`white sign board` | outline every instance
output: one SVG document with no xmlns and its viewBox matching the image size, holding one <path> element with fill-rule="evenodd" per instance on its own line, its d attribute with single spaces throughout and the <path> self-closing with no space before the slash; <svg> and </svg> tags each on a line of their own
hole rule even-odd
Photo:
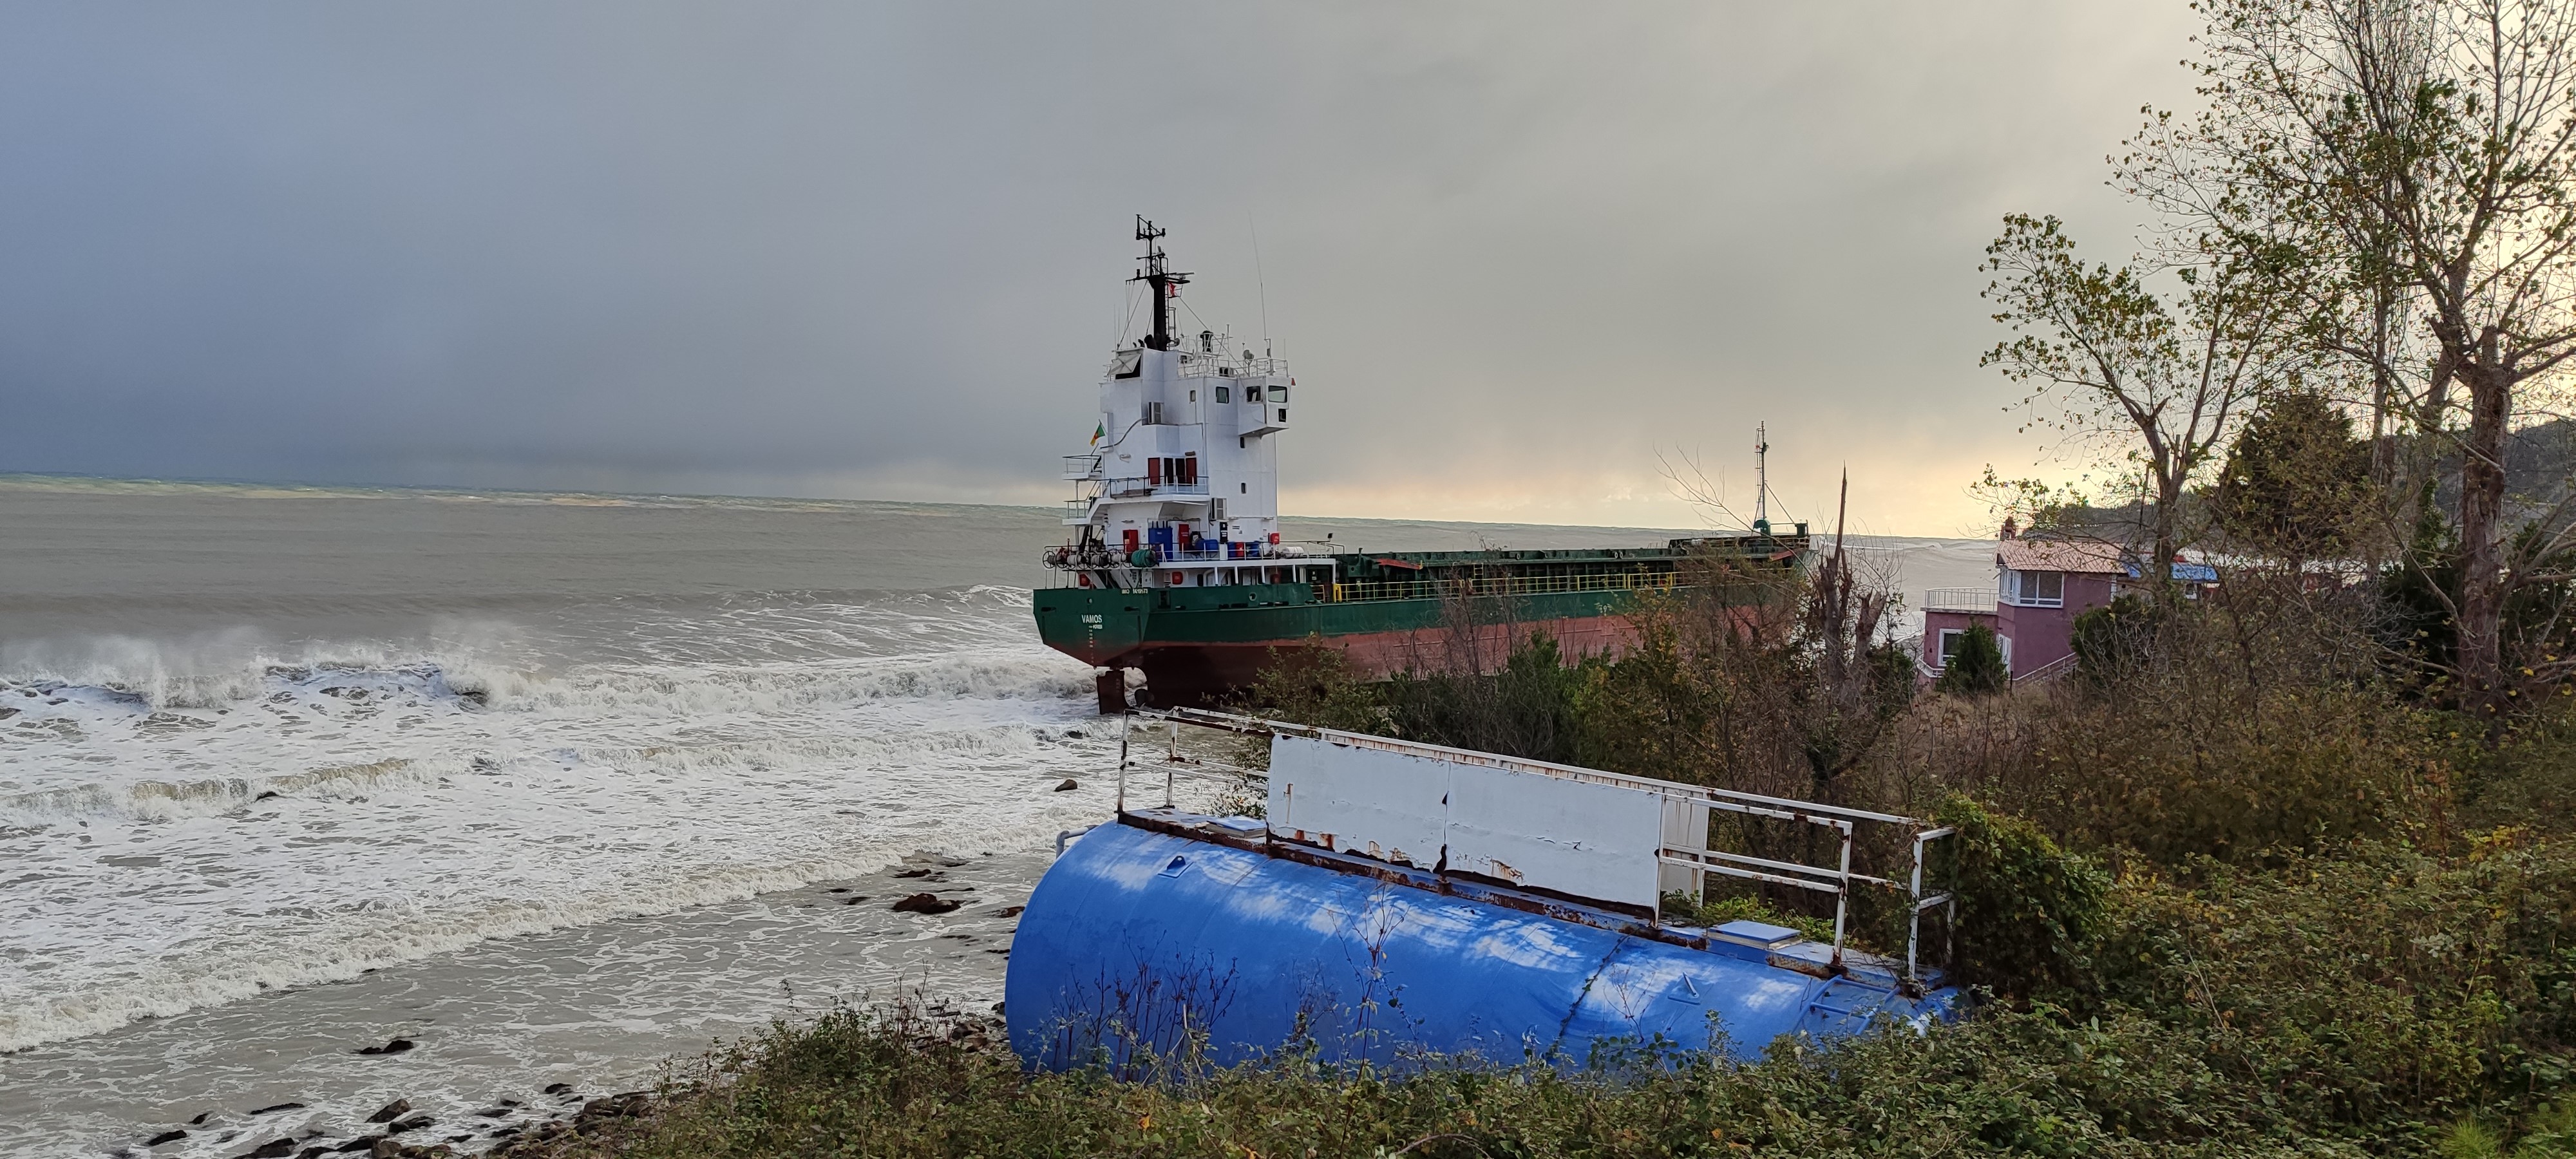
<svg viewBox="0 0 2576 1159">
<path fill-rule="evenodd" d="M 1425 869 L 1445 868 L 1578 897 L 1654 908 L 1664 813 L 1662 795 L 1650 789 L 1589 782 L 1310 738 L 1273 736 L 1267 814 L 1272 831 L 1294 839 Z"/>
</svg>

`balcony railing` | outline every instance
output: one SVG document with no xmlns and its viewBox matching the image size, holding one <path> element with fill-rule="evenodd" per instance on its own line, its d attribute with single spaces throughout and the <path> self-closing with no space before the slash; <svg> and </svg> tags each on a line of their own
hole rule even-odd
<svg viewBox="0 0 2576 1159">
<path fill-rule="evenodd" d="M 1926 590 L 1922 610 L 1928 612 L 1949 612 L 1994 613 L 1998 600 L 1995 588 L 1943 588 Z"/>
<path fill-rule="evenodd" d="M 1061 478 L 1069 480 L 1083 480 L 1097 477 L 1103 457 L 1098 454 L 1064 455 Z"/>
<path fill-rule="evenodd" d="M 1204 496 L 1209 494 L 1209 486 L 1205 480 L 1181 483 L 1165 478 L 1134 477 L 1104 480 L 1104 490 L 1109 497 L 1121 499 L 1163 496 Z"/>
</svg>

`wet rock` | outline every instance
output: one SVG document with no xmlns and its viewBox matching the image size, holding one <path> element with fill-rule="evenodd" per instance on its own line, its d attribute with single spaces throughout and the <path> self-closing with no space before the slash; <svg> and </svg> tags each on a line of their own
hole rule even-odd
<svg viewBox="0 0 2576 1159">
<path fill-rule="evenodd" d="M 190 1126 L 202 1126 L 211 1115 L 212 1111 L 202 1112 L 193 1118 L 187 1121 Z"/>
<path fill-rule="evenodd" d="M 242 1154 L 241 1159 L 281 1159 L 292 1154 L 295 1149 L 294 1139 L 284 1137 L 280 1137 Z"/>
<path fill-rule="evenodd" d="M 1058 792 L 1072 791 L 1079 788 L 1079 782 L 1072 778 L 1066 778 L 1052 790 Z"/>
<path fill-rule="evenodd" d="M 563 1082 L 557 1082 L 543 1088 L 543 1093 L 551 1095 L 568 1092 L 573 1089 L 571 1084 Z"/>
<path fill-rule="evenodd" d="M 391 1123 L 386 1128 L 388 1134 L 399 1134 L 431 1125 L 435 1122 L 434 1118 L 426 1114 L 414 1116 Z"/>
<path fill-rule="evenodd" d="M 845 894 L 851 891 L 845 887 L 833 887 L 825 890 L 825 892 L 833 894 Z"/>
<path fill-rule="evenodd" d="M 898 872 L 894 876 L 899 879 L 916 879 L 930 876 L 932 870 L 925 868 L 916 868 Z"/>
<path fill-rule="evenodd" d="M 891 909 L 897 912 L 917 913 L 926 915 L 947 913 L 960 908 L 962 902 L 941 898 L 929 893 L 916 893 L 892 903 Z"/>
<path fill-rule="evenodd" d="M 1084 739 L 1088 736 L 1084 731 L 1076 729 L 1074 730 L 1067 730 L 1063 735 L 1068 739 Z"/>
<path fill-rule="evenodd" d="M 278 791 L 271 790 L 267 791 L 263 791 L 254 798 L 254 803 L 274 798 L 282 797 L 284 795 Z"/>
<path fill-rule="evenodd" d="M 628 1092 L 594 1099 L 586 1103 L 575 1116 L 574 1129 L 586 1132 L 595 1128 L 605 1120 L 640 1115 L 648 1108 L 650 1100 L 649 1092 Z"/>
<path fill-rule="evenodd" d="M 491 1119 L 503 1118 L 513 1113 L 511 1108 L 507 1107 L 495 1106 L 474 1112 L 476 1117 Z"/>
<path fill-rule="evenodd" d="M 856 905 L 870 900 L 870 897 L 866 895 L 857 895 L 849 898 L 842 903 L 845 905 Z"/>
<path fill-rule="evenodd" d="M 393 1121 L 412 1109 L 412 1104 L 406 1099 L 398 1099 L 370 1115 L 365 1121 L 371 1124 L 380 1124 Z"/>
<path fill-rule="evenodd" d="M 302 1151 L 297 1153 L 296 1159 L 315 1159 L 320 1156 L 335 1152 L 336 1148 L 327 1144 L 307 1147 Z"/>
<path fill-rule="evenodd" d="M 1006 918 L 1016 916 L 1025 911 L 1025 905 L 1010 905 L 1002 908 L 991 915 L 998 918 Z"/>
<path fill-rule="evenodd" d="M 370 1152 L 378 1143 L 389 1141 L 388 1135 L 369 1135 L 350 1140 L 333 1149 L 337 1152 Z"/>
<path fill-rule="evenodd" d="M 160 1133 L 146 1140 L 144 1145 L 148 1147 L 154 1147 L 170 1142 L 182 1140 L 188 1137 L 188 1132 L 183 1129 L 174 1129 Z"/>
<path fill-rule="evenodd" d="M 306 1105 L 300 1102 L 288 1102 L 262 1107 L 248 1112 L 249 1115 L 256 1116 L 289 1110 L 304 1109 Z"/>
<path fill-rule="evenodd" d="M 418 1045 L 414 1041 L 398 1037 L 381 1046 L 371 1046 L 358 1049 L 355 1053 L 362 1055 L 387 1055 L 403 1053 L 413 1049 Z"/>
</svg>

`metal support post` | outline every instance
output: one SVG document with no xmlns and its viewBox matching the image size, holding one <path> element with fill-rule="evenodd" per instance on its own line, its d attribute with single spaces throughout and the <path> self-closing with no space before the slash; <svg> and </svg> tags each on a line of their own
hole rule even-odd
<svg viewBox="0 0 2576 1159">
<path fill-rule="evenodd" d="M 1120 753 L 1118 765 L 1115 806 L 1115 813 L 1122 816 L 1125 812 L 1124 803 L 1126 774 L 1129 766 L 1129 750 L 1130 736 L 1135 718 L 1131 715 L 1121 717 Z"/>
<path fill-rule="evenodd" d="M 1835 825 L 1840 831 L 1842 836 L 1838 873 L 1837 910 L 1835 919 L 1832 963 L 1837 969 L 1841 968 L 1851 881 L 1851 861 L 1855 826 L 1849 821 L 1836 821 Z"/>
</svg>

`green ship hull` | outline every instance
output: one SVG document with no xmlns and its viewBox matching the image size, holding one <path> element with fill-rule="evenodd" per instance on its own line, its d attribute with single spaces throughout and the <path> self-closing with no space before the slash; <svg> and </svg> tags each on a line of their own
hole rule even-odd
<svg viewBox="0 0 2576 1159">
<path fill-rule="evenodd" d="M 1618 654 L 1629 641 L 1628 613 L 1642 593 L 1671 592 L 1715 581 L 1737 586 L 1749 602 L 1775 586 L 1761 581 L 1797 567 L 1807 548 L 1804 535 L 1674 541 L 1668 548 L 1420 553 L 1280 559 L 1281 571 L 1303 570 L 1319 582 L 1242 583 L 1216 586 L 1060 587 L 1035 591 L 1032 605 L 1041 637 L 1050 646 L 1104 670 L 1101 689 L 1104 712 L 1124 708 L 1126 668 L 1144 672 L 1146 699 L 1157 705 L 1204 704 L 1249 685 L 1283 654 L 1321 647 L 1340 651 L 1365 675 L 1491 668 L 1532 631 L 1548 632 L 1567 655 Z"/>
</svg>

